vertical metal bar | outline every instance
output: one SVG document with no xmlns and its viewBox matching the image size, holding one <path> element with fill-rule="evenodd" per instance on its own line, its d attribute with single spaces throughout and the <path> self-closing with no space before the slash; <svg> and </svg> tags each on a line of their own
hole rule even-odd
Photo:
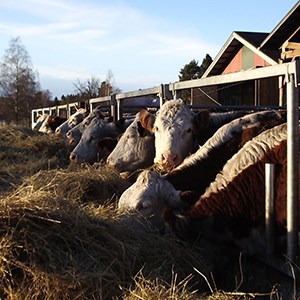
<svg viewBox="0 0 300 300">
<path fill-rule="evenodd" d="M 159 98 L 159 106 L 160 108 L 163 104 L 163 99 L 165 98 L 164 95 L 165 95 L 164 86 L 162 83 L 160 87 Z"/>
<path fill-rule="evenodd" d="M 294 74 L 287 74 L 287 132 L 288 136 L 287 149 L 287 255 L 291 261 L 295 261 L 297 255 L 298 245 L 298 190 L 299 174 L 298 170 L 299 166 L 298 157 L 299 138 L 298 131 L 299 133 L 298 123 L 299 119 L 298 114 L 299 101 L 298 94 L 298 90 L 295 86 L 295 78 Z"/>
<path fill-rule="evenodd" d="M 283 82 L 283 76 L 279 76 L 278 78 L 279 90 L 279 101 L 278 105 L 281 106 L 283 106 L 284 97 Z"/>
<path fill-rule="evenodd" d="M 116 122 L 117 120 L 116 105 L 116 94 L 112 94 L 110 97 L 110 108 L 111 112 L 110 112 L 113 119 L 113 122 Z"/>
<path fill-rule="evenodd" d="M 117 120 L 120 120 L 122 116 L 121 102 L 120 99 L 117 99 Z"/>
<path fill-rule="evenodd" d="M 275 226 L 274 205 L 274 195 L 275 173 L 275 166 L 274 164 L 266 163 L 265 166 L 265 222 L 266 244 L 266 250 L 267 254 L 271 254 L 274 250 L 274 237 L 275 231 L 274 224 Z"/>
</svg>

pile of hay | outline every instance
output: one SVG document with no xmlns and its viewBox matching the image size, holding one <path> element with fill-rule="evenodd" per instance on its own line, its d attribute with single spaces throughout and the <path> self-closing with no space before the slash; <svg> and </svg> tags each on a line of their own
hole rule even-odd
<svg viewBox="0 0 300 300">
<path fill-rule="evenodd" d="M 205 274 L 207 270 L 197 251 L 188 248 L 188 246 L 171 235 L 162 237 L 156 232 L 149 231 L 139 235 L 132 231 L 112 206 L 98 206 L 94 203 L 81 205 L 76 201 L 55 196 L 48 187 L 37 190 L 29 186 L 22 186 L 12 194 L 0 200 L 0 299 L 111 299 L 115 297 L 121 297 L 130 286 L 135 275 L 142 269 L 144 276 L 150 279 L 160 278 L 167 282 L 171 282 L 173 273 L 178 274 L 179 282 L 190 275 L 195 267 Z"/>
<path fill-rule="evenodd" d="M 1 192 L 8 191 L 18 186 L 24 176 L 32 175 L 42 169 L 54 169 L 67 166 L 69 164 L 68 159 L 68 149 L 65 143 L 60 139 L 54 135 L 50 136 L 39 132 L 33 131 L 30 128 L 10 125 L 11 126 L 6 126 L 0 125 L 0 180 Z"/>
</svg>

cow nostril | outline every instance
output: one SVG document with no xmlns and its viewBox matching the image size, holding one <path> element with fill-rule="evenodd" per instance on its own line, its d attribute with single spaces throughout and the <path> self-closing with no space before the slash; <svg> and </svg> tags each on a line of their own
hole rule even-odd
<svg viewBox="0 0 300 300">
<path fill-rule="evenodd" d="M 165 153 L 163 154 L 162 155 L 162 163 L 168 166 L 172 166 L 176 165 L 177 155 L 175 154 L 169 153 Z"/>
<path fill-rule="evenodd" d="M 60 128 L 56 128 L 55 132 L 56 134 L 60 134 L 61 133 L 61 129 Z"/>
<path fill-rule="evenodd" d="M 66 137 L 70 139 L 71 139 L 72 135 L 70 131 L 69 130 L 66 134 Z"/>
<path fill-rule="evenodd" d="M 76 154 L 72 152 L 69 157 L 69 159 L 73 162 L 75 162 L 77 158 L 77 155 Z"/>
</svg>

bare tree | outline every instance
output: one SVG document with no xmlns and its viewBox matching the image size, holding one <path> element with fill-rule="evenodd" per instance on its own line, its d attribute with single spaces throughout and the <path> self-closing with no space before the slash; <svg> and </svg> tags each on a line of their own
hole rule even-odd
<svg viewBox="0 0 300 300">
<path fill-rule="evenodd" d="M 106 82 L 110 87 L 110 94 L 108 95 L 115 93 L 119 93 L 122 91 L 116 86 L 115 81 L 115 80 L 113 72 L 110 70 L 108 70 L 106 77 L 105 83 Z"/>
<path fill-rule="evenodd" d="M 9 105 L 7 108 L 7 116 L 10 121 L 14 121 L 17 124 L 30 124 L 31 116 L 30 114 L 31 110 L 35 104 L 36 97 L 36 93 L 41 89 L 38 80 L 38 74 L 33 69 L 30 56 L 25 48 L 21 43 L 21 39 L 18 37 L 12 39 L 0 65 L 0 93 L 2 97 Z"/>
<path fill-rule="evenodd" d="M 85 82 L 80 81 L 80 79 L 77 79 L 76 83 L 74 83 L 75 88 L 75 92 L 77 92 L 83 100 L 88 100 L 92 98 L 99 97 L 100 95 L 100 80 L 93 76 L 91 76 L 91 78 L 86 80 Z"/>
<path fill-rule="evenodd" d="M 94 76 L 90 76 L 92 77 L 84 82 L 79 79 L 77 79 L 76 83 L 74 83 L 75 88 L 75 92 L 79 94 L 82 101 L 83 100 L 88 100 L 92 98 L 99 97 L 108 96 L 114 93 L 117 93 L 121 91 L 120 89 L 115 86 L 115 83 L 114 76 L 111 70 L 109 70 L 106 76 L 106 80 L 101 82 L 101 81 Z"/>
</svg>

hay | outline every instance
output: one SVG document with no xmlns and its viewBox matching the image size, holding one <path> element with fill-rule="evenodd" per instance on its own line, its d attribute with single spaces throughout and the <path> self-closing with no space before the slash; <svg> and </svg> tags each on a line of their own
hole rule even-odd
<svg viewBox="0 0 300 300">
<path fill-rule="evenodd" d="M 46 191 L 60 198 L 65 198 L 68 200 L 82 202 L 97 202 L 98 204 L 103 203 L 113 202 L 122 194 L 125 189 L 129 187 L 130 183 L 122 179 L 116 171 L 107 167 L 104 165 L 96 167 L 88 165 L 82 165 L 80 166 L 72 166 L 66 169 L 46 170 L 42 170 L 33 175 L 24 179 L 22 185 L 23 189 L 40 190 Z"/>
<path fill-rule="evenodd" d="M 142 269 L 134 278 L 134 283 L 133 287 L 130 287 L 124 299 L 125 300 L 157 299 L 158 300 L 172 299 L 191 300 L 195 300 L 200 298 L 196 293 L 198 290 L 188 291 L 192 289 L 186 287 L 191 279 L 190 275 L 179 283 L 177 279 L 177 274 L 173 274 L 171 283 L 169 283 L 157 278 L 155 279 L 146 279 L 143 275 Z"/>
<path fill-rule="evenodd" d="M 55 169 L 60 167 L 64 167 L 68 165 L 68 150 L 66 144 L 60 139 L 54 135 L 49 136 L 49 135 L 33 131 L 29 128 L 16 126 L 1 126 L 0 135 L 0 194 L 15 188 L 21 181 L 24 176 L 32 175 L 42 169 Z"/>
<path fill-rule="evenodd" d="M 139 236 L 127 226 L 122 217 L 116 213 L 113 206 L 100 206 L 93 203 L 78 203 L 78 199 L 74 200 L 53 196 L 51 184 L 56 184 L 54 180 L 46 189 L 42 186 L 39 191 L 35 188 L 22 186 L 13 193 L 1 199 L 0 204 L 0 299 L 112 299 L 112 297 L 120 297 L 132 282 L 132 278 L 143 268 L 145 276 L 149 278 L 162 278 L 167 282 L 171 280 L 172 270 L 184 277 L 191 273 L 195 264 L 201 269 L 205 268 L 203 262 L 196 251 L 189 249 L 183 242 L 179 241 L 173 236 L 162 237 L 158 233 L 150 231 Z"/>
</svg>

